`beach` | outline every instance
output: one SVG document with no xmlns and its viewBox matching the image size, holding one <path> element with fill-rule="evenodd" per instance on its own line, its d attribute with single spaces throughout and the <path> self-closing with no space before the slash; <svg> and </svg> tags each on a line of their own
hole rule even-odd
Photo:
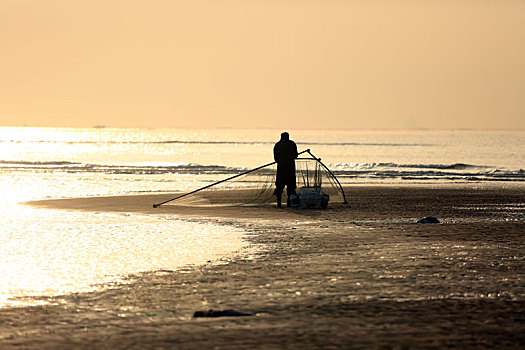
<svg viewBox="0 0 525 350">
<path fill-rule="evenodd" d="M 525 1 L 225 1 L 12 1 L 1 1 L 0 116 L 0 350 L 127 349 L 525 349 L 525 142 L 524 25 Z"/>
<path fill-rule="evenodd" d="M 524 259 L 525 187 L 511 184 L 407 185 L 346 186 L 349 205 L 331 203 L 328 210 L 278 209 L 271 205 L 239 206 L 223 192 L 214 192 L 205 205 L 167 205 L 154 209 L 151 205 L 170 199 L 174 194 L 158 194 L 49 200 L 27 203 L 33 207 L 74 211 L 119 212 L 131 215 L 168 215 L 190 221 L 241 228 L 253 249 L 201 265 L 166 271 L 156 271 L 130 276 L 127 283 L 112 285 L 95 292 L 41 298 L 45 305 L 0 309 L 0 344 L 2 349 L 135 348 L 221 348 L 226 349 L 273 348 L 519 348 L 525 345 L 525 294 Z M 244 317 L 194 318 L 194 312 L 226 309 L 252 314 Z M 435 216 L 441 224 L 415 224 L 423 216 Z"/>
</svg>

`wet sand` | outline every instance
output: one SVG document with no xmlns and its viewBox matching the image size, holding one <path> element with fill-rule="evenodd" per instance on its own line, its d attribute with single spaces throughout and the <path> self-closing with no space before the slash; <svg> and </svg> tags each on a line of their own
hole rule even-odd
<svg viewBox="0 0 525 350">
<path fill-rule="evenodd" d="M 525 187 L 521 186 L 357 186 L 346 189 L 351 206 L 332 204 L 328 210 L 277 209 L 269 205 L 245 207 L 217 205 L 225 193 L 213 194 L 198 204 L 168 205 L 153 210 L 152 204 L 171 198 L 172 194 L 40 201 L 30 205 L 70 210 L 110 211 L 159 215 L 171 215 L 191 220 L 241 227 L 247 232 L 247 240 L 259 248 L 257 253 L 174 271 L 159 271 L 131 277 L 129 284 L 96 292 L 49 298 L 51 305 L 0 309 L 0 349 L 105 349 L 222 348 L 226 349 L 273 348 L 524 348 L 525 341 Z M 193 318 L 194 311 L 232 309 L 256 314 L 246 317 Z M 442 224 L 414 224 L 418 217 L 435 215 Z"/>
</svg>

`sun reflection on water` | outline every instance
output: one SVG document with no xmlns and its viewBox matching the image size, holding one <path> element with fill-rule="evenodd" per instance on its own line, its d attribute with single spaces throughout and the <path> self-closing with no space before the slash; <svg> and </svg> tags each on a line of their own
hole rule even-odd
<svg viewBox="0 0 525 350">
<path fill-rule="evenodd" d="M 18 297 L 52 295 L 91 290 L 99 283 L 117 281 L 123 276 L 143 271 L 170 270 L 190 264 L 202 264 L 211 259 L 218 258 L 230 252 L 243 249 L 242 233 L 239 229 L 219 227 L 209 224 L 200 224 L 160 217 L 110 214 L 72 212 L 31 208 L 20 206 L 13 210 L 9 216 L 3 220 L 2 234 L 0 238 L 0 274 L 1 278 L 0 293 L 0 306 L 13 305 L 17 300 L 9 300 Z"/>
<path fill-rule="evenodd" d="M 80 176 L 63 174 L 59 176 L 42 174 L 30 174 L 11 176 L 0 173 L 0 208 L 2 212 L 0 242 L 0 306 L 31 305 L 41 303 L 41 297 L 92 290 L 102 283 L 113 282 L 122 283 L 125 276 L 143 271 L 172 270 L 190 264 L 202 264 L 243 248 L 242 231 L 235 228 L 181 221 L 172 217 L 164 217 L 130 214 L 120 214 L 64 211 L 32 208 L 19 202 L 39 198 L 81 195 L 74 190 L 93 193 L 104 192 L 94 179 L 89 178 L 79 187 Z"/>
</svg>

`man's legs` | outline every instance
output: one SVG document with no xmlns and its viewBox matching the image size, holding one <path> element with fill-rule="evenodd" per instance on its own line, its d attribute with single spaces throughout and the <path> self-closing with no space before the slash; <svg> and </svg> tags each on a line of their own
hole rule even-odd
<svg viewBox="0 0 525 350">
<path fill-rule="evenodd" d="M 284 185 L 278 184 L 277 183 L 274 193 L 275 197 L 276 195 L 277 203 L 277 207 L 279 207 L 279 209 L 282 205 L 282 194 L 284 189 Z"/>
<path fill-rule="evenodd" d="M 290 197 L 293 195 L 296 195 L 296 179 L 295 174 L 294 172 L 289 174 L 287 183 L 286 187 L 287 191 L 287 207 L 291 207 L 291 201 Z"/>
<path fill-rule="evenodd" d="M 276 188 L 274 194 L 277 198 L 277 206 L 281 208 L 282 194 L 286 185 L 287 191 L 287 206 L 290 207 L 290 195 L 296 194 L 295 189 L 296 189 L 296 185 L 295 166 L 289 167 L 283 167 L 278 164 L 276 182 Z"/>
</svg>

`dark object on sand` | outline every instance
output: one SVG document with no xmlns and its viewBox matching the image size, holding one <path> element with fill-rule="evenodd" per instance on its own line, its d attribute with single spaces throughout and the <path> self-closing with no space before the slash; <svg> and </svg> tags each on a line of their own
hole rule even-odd
<svg viewBox="0 0 525 350">
<path fill-rule="evenodd" d="M 418 223 L 425 223 L 423 224 L 430 223 L 440 223 L 440 221 L 435 217 L 431 216 L 427 216 L 427 217 L 420 218 L 417 222 Z"/>
<path fill-rule="evenodd" d="M 299 197 L 298 197 L 301 208 L 327 209 L 328 204 L 330 196 L 322 192 L 321 186 L 305 186 L 301 187 Z"/>
<path fill-rule="evenodd" d="M 296 194 L 292 194 L 289 199 L 290 203 L 290 207 L 293 208 L 297 208 L 299 205 L 299 198 Z"/>
<path fill-rule="evenodd" d="M 200 311 L 196 311 L 193 316 L 194 317 L 226 317 L 245 316 L 252 316 L 255 314 L 249 313 L 245 313 L 229 309 L 225 310 L 218 310 Z"/>
</svg>

